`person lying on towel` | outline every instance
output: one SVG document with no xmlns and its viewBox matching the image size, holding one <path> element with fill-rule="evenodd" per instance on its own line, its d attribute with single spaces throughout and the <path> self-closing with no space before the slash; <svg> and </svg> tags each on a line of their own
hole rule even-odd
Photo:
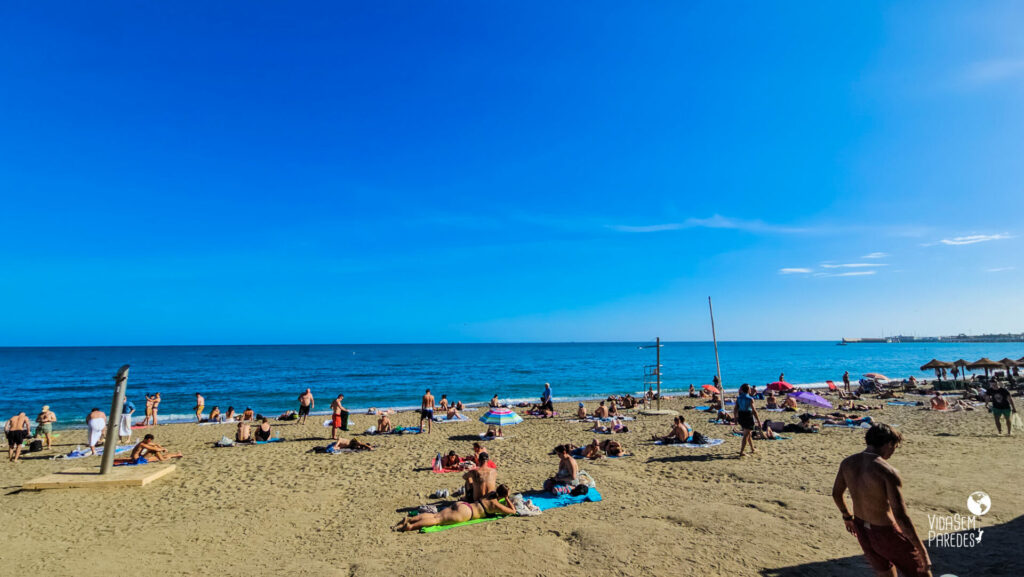
<svg viewBox="0 0 1024 577">
<path fill-rule="evenodd" d="M 497 515 L 512 515 L 516 513 L 515 509 L 506 503 L 501 503 L 500 499 L 507 499 L 509 492 L 508 487 L 504 485 L 499 485 L 495 492 L 475 501 L 457 501 L 447 508 L 441 510 L 437 513 L 422 513 L 412 517 L 406 516 L 397 524 L 391 528 L 397 531 L 414 531 L 424 527 L 428 527 L 440 525 L 450 525 Z"/>
</svg>

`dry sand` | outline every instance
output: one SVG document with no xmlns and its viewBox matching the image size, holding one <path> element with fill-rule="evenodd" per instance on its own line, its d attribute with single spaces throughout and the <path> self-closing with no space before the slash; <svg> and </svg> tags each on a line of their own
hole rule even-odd
<svg viewBox="0 0 1024 577">
<path fill-rule="evenodd" d="M 395 575 L 780 575 L 870 575 L 855 539 L 846 532 L 829 494 L 839 460 L 864 448 L 862 431 L 827 429 L 819 435 L 794 435 L 790 441 L 758 442 L 758 456 L 738 459 L 739 439 L 730 435 L 730 428 L 706 423 L 707 415 L 682 408 L 696 404 L 688 398 L 665 401 L 664 406 L 681 411 L 707 436 L 727 438 L 724 445 L 708 449 L 651 446 L 648 437 L 668 431 L 671 416 L 642 416 L 629 426 L 634 432 L 616 436 L 635 457 L 581 463 L 594 478 L 605 500 L 546 512 L 537 518 L 513 518 L 431 534 L 390 532 L 400 515 L 395 510 L 434 501 L 427 496 L 438 489 L 460 486 L 458 474 L 434 475 L 426 467 L 434 453 L 455 449 L 465 455 L 484 426 L 476 421 L 434 425 L 432 434 L 372 437 L 376 452 L 330 455 L 307 453 L 330 435 L 319 417 L 302 426 L 281 423 L 274 428 L 289 442 L 218 450 L 210 445 L 224 434 L 232 436 L 233 426 L 162 425 L 152 430 L 161 444 L 187 454 L 170 476 L 144 488 L 19 491 L 20 482 L 72 466 L 98 463 L 98 457 L 61 462 L 35 453 L 16 466 L 0 462 L 0 575 Z M 991 417 L 984 409 L 968 413 L 938 414 L 912 407 L 890 407 L 870 413 L 880 421 L 898 423 L 907 440 L 890 462 L 903 473 L 906 497 L 919 533 L 928 534 L 928 514 L 965 514 L 968 494 L 985 490 L 992 498 L 992 509 L 978 523 L 985 531 L 982 543 L 974 548 L 933 548 L 935 574 L 1024 576 L 1017 532 L 1024 527 L 1024 501 L 1019 486 L 1024 444 L 1021 438 L 996 438 Z M 516 491 L 538 488 L 558 465 L 550 449 L 562 442 L 584 443 L 593 437 L 582 424 L 531 418 L 505 430 L 512 438 L 487 443 L 502 481 Z M 65 452 L 84 442 L 85 431 L 65 431 L 57 450 Z M 354 414 L 354 431 L 376 424 L 375 417 Z M 397 414 L 396 425 L 415 425 L 416 414 Z"/>
</svg>

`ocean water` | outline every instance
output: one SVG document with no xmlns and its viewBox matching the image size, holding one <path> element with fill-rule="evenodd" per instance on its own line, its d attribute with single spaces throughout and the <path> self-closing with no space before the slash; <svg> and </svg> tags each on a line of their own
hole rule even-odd
<svg viewBox="0 0 1024 577">
<path fill-rule="evenodd" d="M 272 416 L 297 407 L 297 397 L 307 386 L 313 390 L 320 413 L 338 393 L 345 393 L 345 406 L 351 410 L 373 407 L 416 408 L 425 389 L 430 388 L 438 399 L 445 393 L 452 402 L 484 403 L 497 393 L 502 399 L 537 400 L 545 382 L 551 382 L 556 399 L 565 400 L 601 397 L 610 393 L 635 393 L 643 389 L 643 367 L 655 363 L 655 350 L 637 348 L 654 343 L 621 343 L 371 345 L 0 348 L 0 420 L 24 410 L 33 420 L 43 404 L 49 404 L 63 426 L 80 424 L 91 407 L 109 411 L 115 373 L 122 364 L 131 364 L 127 392 L 143 415 L 144 393 L 162 393 L 161 420 L 187 419 L 191 414 L 196 392 L 203 393 L 208 407 L 251 409 Z M 931 377 L 917 368 L 933 358 L 950 361 L 962 358 L 972 361 L 984 356 L 995 359 L 1024 357 L 1024 343 L 958 344 L 853 344 L 839 347 L 833 342 L 725 342 L 719 344 L 723 382 L 728 390 L 745 382 L 760 386 L 776 380 L 782 371 L 791 384 L 820 384 L 829 379 L 840 383 L 843 370 L 849 370 L 854 381 L 865 372 L 879 372 L 893 378 Z M 679 391 L 711 381 L 716 369 L 712 342 L 666 342 L 662 348 L 663 391 Z"/>
</svg>

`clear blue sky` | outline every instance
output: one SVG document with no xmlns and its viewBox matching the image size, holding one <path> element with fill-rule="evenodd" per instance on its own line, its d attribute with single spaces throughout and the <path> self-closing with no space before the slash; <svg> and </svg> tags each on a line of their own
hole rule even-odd
<svg viewBox="0 0 1024 577">
<path fill-rule="evenodd" d="M 1024 330 L 1022 226 L 1024 210 L 1024 5 L 1018 3 L 737 3 L 319 2 L 13 2 L 0 10 L 0 345 L 560 341 L 710 338 L 706 297 L 714 296 L 720 339 L 785 339 Z"/>
</svg>

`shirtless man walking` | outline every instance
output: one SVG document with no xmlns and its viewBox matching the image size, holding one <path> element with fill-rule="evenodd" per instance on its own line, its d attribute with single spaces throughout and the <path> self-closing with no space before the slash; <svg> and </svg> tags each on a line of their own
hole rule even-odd
<svg viewBox="0 0 1024 577">
<path fill-rule="evenodd" d="M 332 416 L 332 428 L 331 439 L 337 439 L 337 430 L 348 431 L 348 419 L 349 413 L 344 407 L 342 403 L 344 398 L 344 394 L 339 394 L 335 400 L 331 402 Z"/>
<path fill-rule="evenodd" d="M 298 413 L 299 417 L 299 424 L 304 425 L 307 417 L 314 408 L 314 398 L 309 387 L 307 388 L 304 393 L 300 394 L 298 398 L 300 405 Z"/>
<path fill-rule="evenodd" d="M 421 402 L 420 419 L 419 426 L 422 432 L 422 426 L 425 419 L 427 423 L 427 433 L 430 434 L 433 419 L 434 403 L 434 398 L 429 388 L 427 388 L 422 398 Z"/>
<path fill-rule="evenodd" d="M 202 420 L 202 415 L 205 405 L 205 399 L 201 394 L 197 392 L 195 396 L 196 396 L 195 416 L 196 416 L 197 421 L 195 422 L 200 423 Z"/>
<path fill-rule="evenodd" d="M 846 458 L 841 464 L 833 487 L 832 496 L 843 517 L 847 530 L 857 537 L 867 560 L 878 576 L 896 577 L 896 570 L 906 577 L 931 577 L 931 560 L 910 519 L 902 493 L 902 481 L 897 470 L 887 462 L 902 441 L 901 435 L 886 424 L 875 424 L 865 433 L 866 449 L 862 452 Z M 850 514 L 845 501 L 845 493 L 848 489 L 850 493 L 854 514 Z"/>
<path fill-rule="evenodd" d="M 24 411 L 10 418 L 4 428 L 6 438 L 8 445 L 9 461 L 17 463 L 21 454 L 23 442 L 29 437 L 30 429 L 29 420 Z"/>
</svg>

